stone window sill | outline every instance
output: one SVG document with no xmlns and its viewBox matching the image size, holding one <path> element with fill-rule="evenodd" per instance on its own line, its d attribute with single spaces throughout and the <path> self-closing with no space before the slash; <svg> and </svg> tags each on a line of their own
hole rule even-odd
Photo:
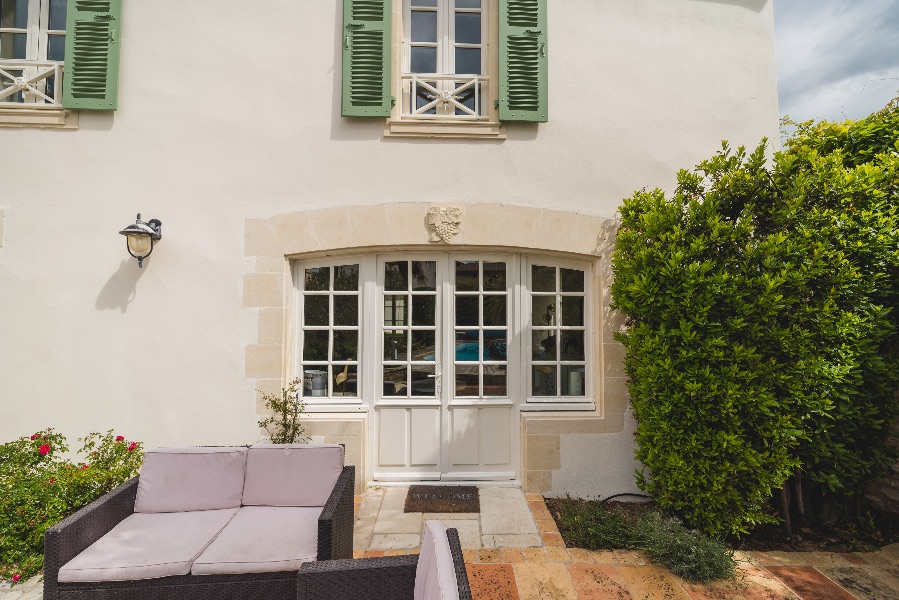
<svg viewBox="0 0 899 600">
<path fill-rule="evenodd" d="M 0 107 L 0 127 L 35 128 L 78 129 L 78 111 L 69 110 L 59 107 L 37 107 L 33 108 L 15 107 Z"/>
<path fill-rule="evenodd" d="M 458 138 L 475 139 L 506 139 L 506 129 L 505 124 L 499 122 L 481 121 L 452 121 L 401 119 L 388 119 L 385 124 L 384 136 L 390 137 Z"/>
</svg>

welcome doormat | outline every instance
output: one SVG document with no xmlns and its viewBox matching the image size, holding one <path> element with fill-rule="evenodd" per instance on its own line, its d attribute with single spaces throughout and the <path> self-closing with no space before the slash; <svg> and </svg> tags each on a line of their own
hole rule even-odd
<svg viewBox="0 0 899 600">
<path fill-rule="evenodd" d="M 437 486 L 411 485 L 407 494 L 404 507 L 404 512 L 450 513 L 476 513 L 480 512 L 478 490 L 477 486 Z"/>
</svg>

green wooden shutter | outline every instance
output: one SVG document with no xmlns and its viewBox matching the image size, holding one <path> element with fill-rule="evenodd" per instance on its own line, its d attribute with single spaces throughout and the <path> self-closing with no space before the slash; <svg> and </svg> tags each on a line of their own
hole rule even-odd
<svg viewBox="0 0 899 600">
<path fill-rule="evenodd" d="M 122 0 L 68 0 L 66 29 L 63 104 L 65 108 L 84 110 L 116 110 L 117 104 L 119 57 L 119 43 L 121 23 Z"/>
<path fill-rule="evenodd" d="M 499 29 L 500 51 L 500 86 L 499 119 L 505 121 L 521 121 L 546 122 L 548 118 L 547 33 L 546 0 L 500 0 L 500 25 Z"/>
<path fill-rule="evenodd" d="M 391 67 L 392 23 L 391 0 L 344 0 L 344 26 L 342 43 L 343 51 L 343 68 L 342 115 L 354 117 L 386 117 L 390 115 L 392 104 Z"/>
</svg>

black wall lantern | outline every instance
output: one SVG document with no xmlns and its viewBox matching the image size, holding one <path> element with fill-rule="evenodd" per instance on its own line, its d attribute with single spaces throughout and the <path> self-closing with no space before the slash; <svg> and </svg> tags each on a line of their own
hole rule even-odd
<svg viewBox="0 0 899 600">
<path fill-rule="evenodd" d="M 130 225 L 119 232 L 127 238 L 127 248 L 130 255 L 138 259 L 139 263 L 139 268 L 142 268 L 142 261 L 152 253 L 154 242 L 161 239 L 161 221 L 157 219 L 152 219 L 146 222 L 142 222 L 140 213 L 138 213 L 135 224 Z"/>
</svg>

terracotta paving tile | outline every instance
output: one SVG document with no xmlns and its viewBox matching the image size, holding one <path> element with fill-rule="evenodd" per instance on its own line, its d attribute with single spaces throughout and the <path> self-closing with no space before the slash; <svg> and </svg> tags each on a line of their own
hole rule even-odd
<svg viewBox="0 0 899 600">
<path fill-rule="evenodd" d="M 614 550 L 613 552 L 617 564 L 635 566 L 641 566 L 650 564 L 651 561 L 644 552 L 637 550 Z"/>
<path fill-rule="evenodd" d="M 738 578 L 744 585 L 741 592 L 745 600 L 800 600 L 798 596 L 794 593 L 781 581 L 765 569 L 749 565 L 743 565 L 738 568 Z"/>
<path fill-rule="evenodd" d="M 571 558 L 566 548 L 562 547 L 553 547 L 549 546 L 545 548 L 547 556 L 547 562 L 562 562 L 566 563 L 571 562 Z"/>
<path fill-rule="evenodd" d="M 355 559 L 362 558 L 364 554 L 364 551 L 360 550 L 354 550 L 353 553 L 353 558 Z"/>
<path fill-rule="evenodd" d="M 852 564 L 841 555 L 837 553 L 823 552 L 793 552 L 776 551 L 767 553 L 768 555 L 779 562 L 774 564 L 784 565 L 803 566 L 831 566 L 836 567 L 847 566 Z"/>
<path fill-rule="evenodd" d="M 556 524 L 553 519 L 535 519 L 536 524 L 538 532 L 544 532 L 557 533 L 559 532 Z"/>
<path fill-rule="evenodd" d="M 511 563 L 524 562 L 525 558 L 524 554 L 521 548 L 501 548 L 501 563 Z"/>
<path fill-rule="evenodd" d="M 734 559 L 740 564 L 749 564 L 758 565 L 760 564 L 757 558 L 748 552 L 740 551 L 734 551 Z"/>
<path fill-rule="evenodd" d="M 747 553 L 754 559 L 754 564 L 763 566 L 774 565 L 781 565 L 785 563 L 769 553 L 757 551 L 752 551 Z"/>
<path fill-rule="evenodd" d="M 554 533 L 542 533 L 541 538 L 545 546 L 560 546 L 564 547 L 564 542 L 560 534 Z"/>
<path fill-rule="evenodd" d="M 633 598 L 629 592 L 623 578 L 612 565 L 571 564 L 568 569 L 579 600 L 629 600 Z"/>
<path fill-rule="evenodd" d="M 622 565 L 615 568 L 621 575 L 631 594 L 634 598 L 651 600 L 690 600 L 690 597 L 681 585 L 682 581 L 665 568 L 653 565 L 635 566 Z"/>
<path fill-rule="evenodd" d="M 522 549 L 526 562 L 546 562 L 547 558 L 545 550 L 543 547 L 528 547 Z"/>
<path fill-rule="evenodd" d="M 590 564 L 595 562 L 594 558 L 594 554 L 590 551 L 585 549 L 577 548 L 569 548 L 568 551 L 571 557 L 572 562 L 581 563 L 585 563 Z"/>
<path fill-rule="evenodd" d="M 767 569 L 782 581 L 802 598 L 818 600 L 855 600 L 855 597 L 831 581 L 825 576 L 814 568 L 806 566 L 771 566 Z"/>
<path fill-rule="evenodd" d="M 749 585 L 737 579 L 733 580 L 717 581 L 706 583 L 682 582 L 682 586 L 692 600 L 746 600 L 741 591 Z"/>
<path fill-rule="evenodd" d="M 472 549 L 462 549 L 463 559 L 467 566 L 469 564 L 474 564 L 478 562 L 478 550 Z"/>
<path fill-rule="evenodd" d="M 860 565 L 864 565 L 868 564 L 867 561 L 858 554 L 850 552 L 840 553 L 840 554 L 844 559 L 853 564 Z"/>
<path fill-rule="evenodd" d="M 385 555 L 385 551 L 381 550 L 365 550 L 363 557 L 367 558 L 378 557 L 382 557 Z"/>
<path fill-rule="evenodd" d="M 391 550 L 387 550 L 384 552 L 384 556 L 397 556 L 409 554 L 407 549 L 393 549 Z"/>
<path fill-rule="evenodd" d="M 519 597 L 515 580 L 515 576 L 512 566 L 507 564 L 477 564 L 475 565 L 466 565 L 466 570 L 468 577 L 473 600 L 518 600 Z"/>
<path fill-rule="evenodd" d="M 878 551 L 879 552 L 864 553 L 859 555 L 869 564 L 872 565 L 885 566 L 889 567 L 897 564 L 895 558 L 888 554 Z"/>
<path fill-rule="evenodd" d="M 577 595 L 570 575 L 565 565 L 556 563 L 546 563 L 527 562 L 511 565 L 514 570 L 520 600 L 577 600 Z"/>
<path fill-rule="evenodd" d="M 619 560 L 614 551 L 606 550 L 598 550 L 594 551 L 590 551 L 592 562 L 599 564 L 620 564 Z M 642 562 L 638 564 L 642 564 Z"/>
<path fill-rule="evenodd" d="M 857 597 L 863 600 L 889 600 L 899 598 L 899 580 L 891 581 L 883 576 L 876 567 L 867 567 L 855 566 L 853 567 L 823 567 L 817 568 L 827 577 Z"/>
<path fill-rule="evenodd" d="M 533 494 L 526 494 L 525 496 L 527 501 L 530 502 L 538 502 L 543 503 L 544 499 L 542 495 L 540 494 L 535 494 L 531 493 Z"/>
<path fill-rule="evenodd" d="M 477 551 L 478 553 L 478 563 L 500 563 L 501 554 L 500 549 L 481 549 Z"/>
</svg>

